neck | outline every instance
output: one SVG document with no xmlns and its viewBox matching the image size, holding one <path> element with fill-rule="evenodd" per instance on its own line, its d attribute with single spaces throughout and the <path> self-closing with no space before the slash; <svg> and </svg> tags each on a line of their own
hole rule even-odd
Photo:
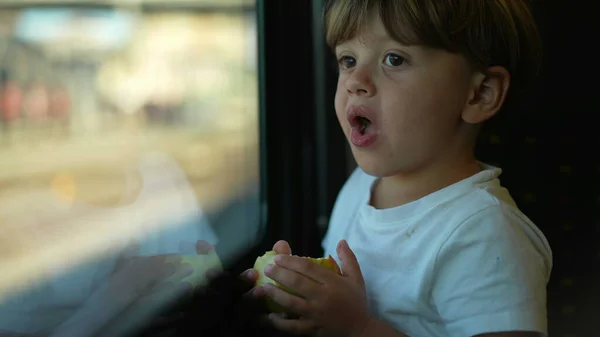
<svg viewBox="0 0 600 337">
<path fill-rule="evenodd" d="M 380 179 L 376 186 L 370 203 L 375 207 L 381 209 L 396 207 L 412 202 L 469 177 L 481 171 L 481 168 L 474 156 L 471 154 L 458 157 L 454 156 L 448 156 L 411 172 L 405 172 Z"/>
</svg>

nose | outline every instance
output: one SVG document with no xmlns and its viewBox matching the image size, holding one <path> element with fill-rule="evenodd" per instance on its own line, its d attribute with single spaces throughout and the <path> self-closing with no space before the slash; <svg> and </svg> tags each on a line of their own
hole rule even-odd
<svg viewBox="0 0 600 337">
<path fill-rule="evenodd" d="M 373 75 L 371 70 L 367 66 L 359 67 L 357 66 L 352 72 L 346 82 L 346 90 L 349 95 L 365 96 L 369 97 L 375 95 L 376 91 L 376 88 L 373 81 Z"/>
</svg>

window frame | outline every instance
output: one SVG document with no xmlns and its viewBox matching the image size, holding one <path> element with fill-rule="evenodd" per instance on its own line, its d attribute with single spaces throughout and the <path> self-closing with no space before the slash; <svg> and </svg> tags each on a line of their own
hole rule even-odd
<svg viewBox="0 0 600 337">
<path fill-rule="evenodd" d="M 323 0 L 302 1 L 257 0 L 259 60 L 261 138 L 261 198 L 265 212 L 266 231 L 260 246 L 261 250 L 270 249 L 276 241 L 281 239 L 289 241 L 295 255 L 319 256 L 323 254 L 321 244 L 337 194 L 350 172 L 347 143 L 338 123 L 333 104 L 337 78 L 334 56 L 326 45 L 322 20 Z M 291 114 L 295 122 L 289 123 Z"/>
</svg>

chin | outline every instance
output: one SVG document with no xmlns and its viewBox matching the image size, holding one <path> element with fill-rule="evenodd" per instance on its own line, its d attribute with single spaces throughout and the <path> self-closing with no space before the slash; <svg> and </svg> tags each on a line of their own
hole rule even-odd
<svg viewBox="0 0 600 337">
<path fill-rule="evenodd" d="M 376 156 L 368 156 L 364 154 L 360 154 L 354 153 L 354 158 L 357 164 L 362 171 L 369 175 L 374 177 L 381 178 L 392 176 L 397 174 L 398 170 L 390 166 L 389 163 L 383 163 L 386 161 L 379 158 L 374 157 Z"/>
<path fill-rule="evenodd" d="M 378 178 L 384 178 L 396 175 L 397 171 L 393 170 L 388 167 L 383 167 L 382 165 L 372 164 L 370 163 L 362 164 L 358 164 L 362 171 L 371 176 Z"/>
</svg>

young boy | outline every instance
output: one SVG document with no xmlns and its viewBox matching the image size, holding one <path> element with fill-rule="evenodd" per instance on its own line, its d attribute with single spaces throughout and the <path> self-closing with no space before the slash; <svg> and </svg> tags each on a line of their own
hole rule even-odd
<svg viewBox="0 0 600 337">
<path fill-rule="evenodd" d="M 393 1 L 338 0 L 329 2 L 326 13 L 327 40 L 339 60 L 339 78 L 335 102 L 337 116 L 359 166 L 340 192 L 323 245 L 325 252 L 341 260 L 344 276 L 339 276 L 297 257 L 282 254 L 266 275 L 297 292 L 298 297 L 271 286 L 255 290 L 256 294 L 264 293 L 302 318 L 293 319 L 271 314 L 272 323 L 283 330 L 327 336 L 373 336 L 452 337 L 485 336 L 507 337 L 547 335 L 546 306 L 546 286 L 552 266 L 552 253 L 544 236 L 518 208 L 506 189 L 499 182 L 500 169 L 478 162 L 474 156 L 474 147 L 481 124 L 496 114 L 505 103 L 508 91 L 520 90 L 537 64 L 540 41 L 535 24 L 524 0 L 397 0 Z M 274 249 L 285 254 L 292 253 L 286 242 L 279 242 Z"/>
</svg>

